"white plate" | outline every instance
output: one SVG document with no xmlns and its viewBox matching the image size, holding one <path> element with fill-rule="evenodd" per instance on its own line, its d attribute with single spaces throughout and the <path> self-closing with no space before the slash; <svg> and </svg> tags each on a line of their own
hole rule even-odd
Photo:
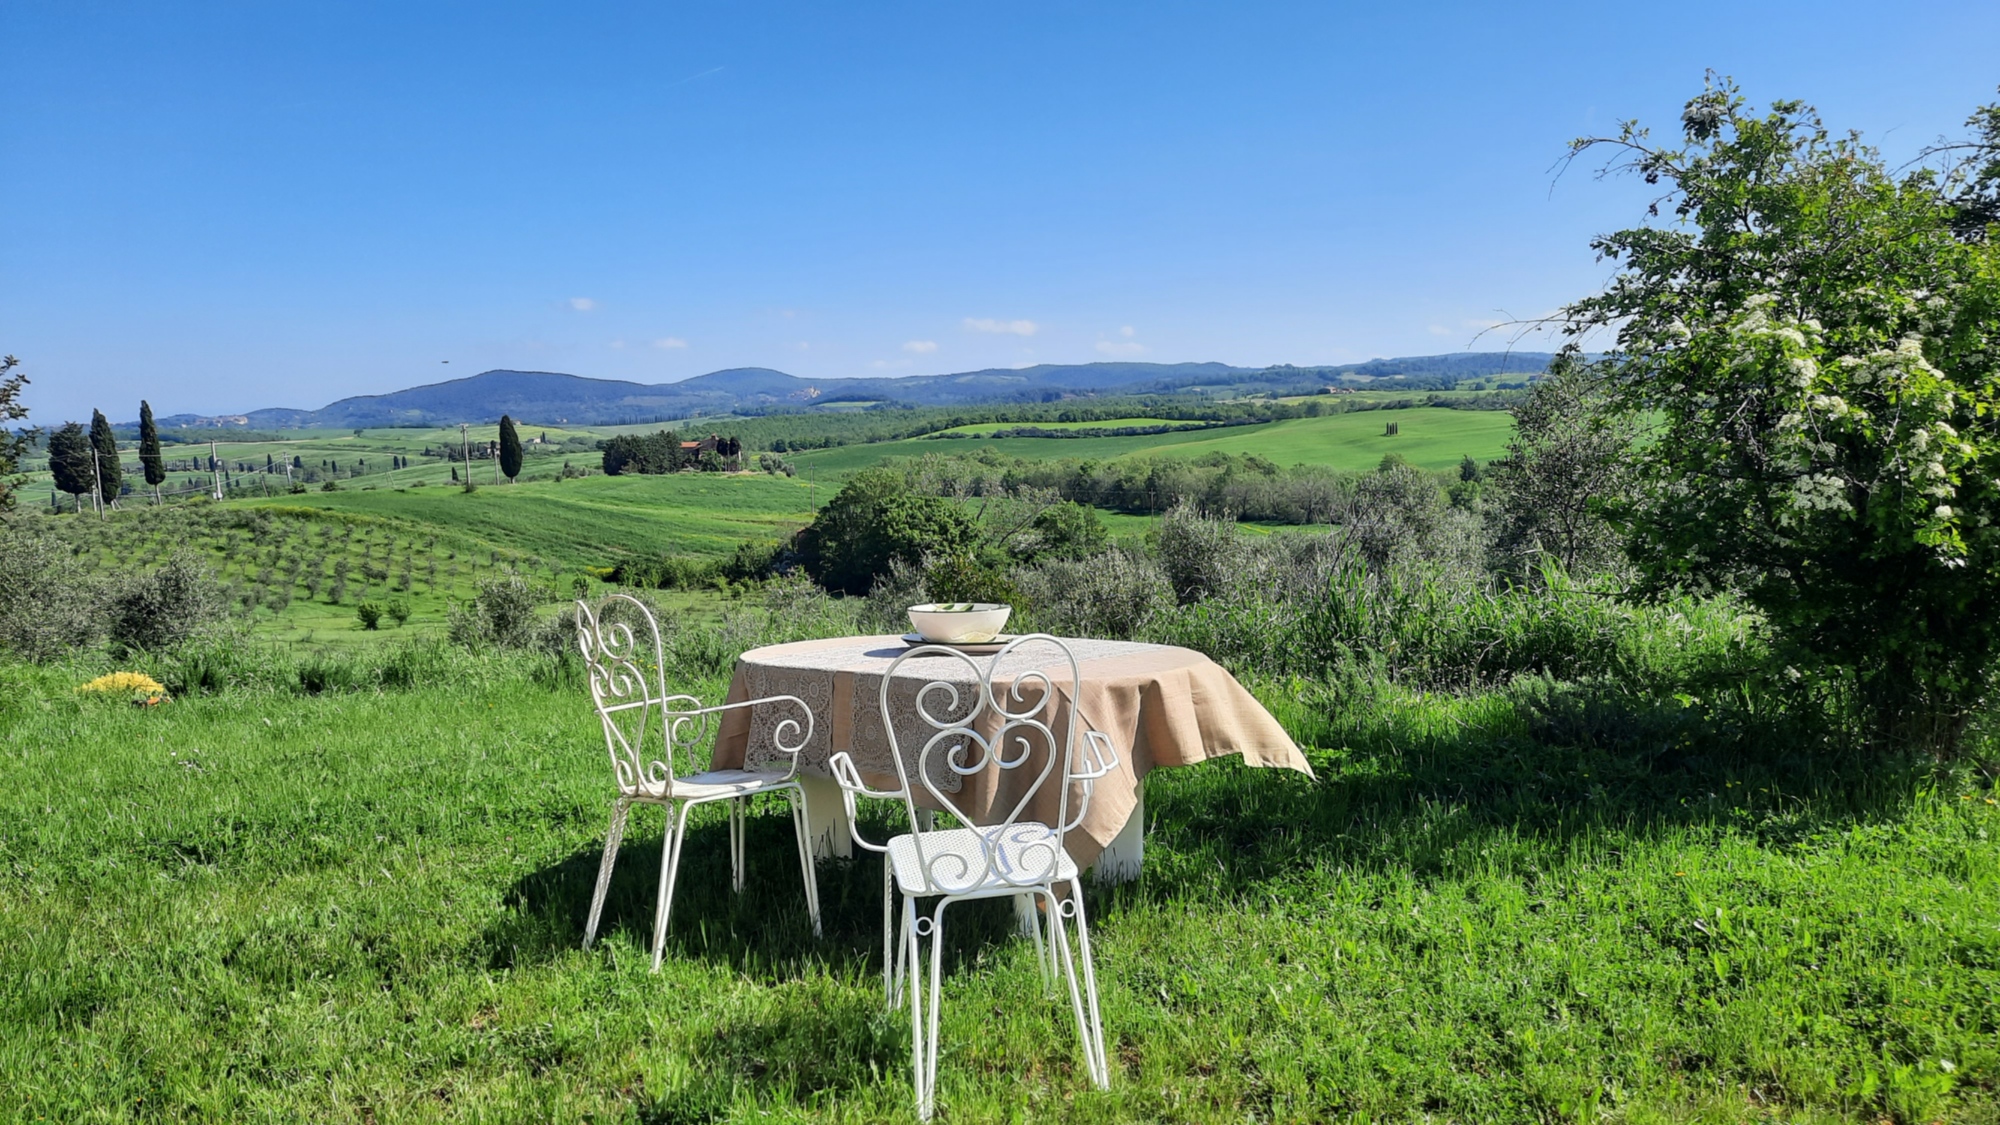
<svg viewBox="0 0 2000 1125">
<path fill-rule="evenodd" d="M 985 655 L 997 653 L 1009 643 L 1018 638 L 1014 634 L 1000 634 L 990 641 L 974 643 L 959 643 L 927 640 L 917 633 L 913 632 L 901 636 L 904 643 L 910 647 L 927 646 L 937 646 L 951 649 L 971 655 Z"/>
</svg>

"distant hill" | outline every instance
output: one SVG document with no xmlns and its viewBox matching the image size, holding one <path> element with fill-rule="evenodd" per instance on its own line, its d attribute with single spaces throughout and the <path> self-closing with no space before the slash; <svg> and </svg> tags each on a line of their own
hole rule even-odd
<svg viewBox="0 0 2000 1125">
<path fill-rule="evenodd" d="M 158 420 L 163 427 L 215 426 L 260 429 L 425 426 L 492 422 L 503 414 L 547 424 L 604 425 L 653 422 L 693 416 L 803 409 L 838 402 L 886 402 L 913 405 L 945 405 L 1156 393 L 1250 394 L 1303 392 L 1328 384 L 1384 384 L 1422 390 L 1447 386 L 1459 379 L 1543 370 L 1552 357 L 1547 353 L 1461 353 L 1377 360 L 1344 366 L 1244 368 L 1218 363 L 1169 364 L 1113 362 L 989 369 L 943 375 L 809 380 L 766 368 L 726 369 L 671 383 L 645 384 L 556 373 L 498 370 L 384 394 L 345 398 L 315 410 L 269 408 L 222 416 L 170 415 Z"/>
</svg>

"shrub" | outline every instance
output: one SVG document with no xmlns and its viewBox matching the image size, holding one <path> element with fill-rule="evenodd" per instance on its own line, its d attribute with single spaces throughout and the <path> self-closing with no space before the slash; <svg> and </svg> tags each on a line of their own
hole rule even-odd
<svg viewBox="0 0 2000 1125">
<path fill-rule="evenodd" d="M 926 600 L 934 602 L 963 602 L 1013 604 L 1020 600 L 1020 594 L 1004 572 L 969 553 L 960 553 L 947 556 L 927 558 L 923 566 L 923 587 Z"/>
<path fill-rule="evenodd" d="M 1185 502 L 1169 510 L 1161 519 L 1155 533 L 1158 555 L 1164 575 L 1176 599 L 1185 606 L 1227 590 L 1228 576 L 1238 569 L 1244 550 L 1233 521 L 1206 516 Z"/>
<path fill-rule="evenodd" d="M 399 628 L 405 625 L 411 615 L 411 606 L 406 598 L 394 598 L 389 601 L 385 607 L 387 615 L 393 619 Z"/>
<path fill-rule="evenodd" d="M 100 584 L 88 573 L 84 563 L 59 539 L 28 528 L 23 521 L 0 522 L 0 647 L 30 660 L 41 661 L 94 645 L 104 634 Z"/>
<path fill-rule="evenodd" d="M 1825 127 L 1810 106 L 1783 100 L 1757 115 L 1731 84 L 1713 84 L 1686 104 L 1679 147 L 1657 146 L 1635 122 L 1613 139 L 1618 166 L 1641 172 L 1679 217 L 1671 234 L 1650 223 L 1598 238 L 1594 248 L 1623 267 L 1607 287 L 1564 310 L 1571 335 L 1601 327 L 1616 331 L 1605 380 L 1623 409 L 1654 422 L 1655 435 L 1635 449 L 1636 488 L 1624 514 L 1630 556 L 1652 591 L 1737 587 L 1789 643 L 1855 682 L 1877 744 L 1955 754 L 1971 720 L 1990 705 L 2000 646 L 2000 446 L 1992 422 L 2000 403 L 2000 240 L 1962 226 L 1961 200 L 1941 197 L 1940 187 L 1965 181 L 1931 168 L 1890 169 L 1875 150 Z"/>
<path fill-rule="evenodd" d="M 1372 573 L 1426 563 L 1465 575 L 1468 580 L 1484 568 L 1484 538 L 1477 519 L 1468 512 L 1452 506 L 1437 477 L 1386 457 L 1382 468 L 1358 478 L 1336 517 L 1343 541 L 1360 555 Z"/>
<path fill-rule="evenodd" d="M 1115 548 L 1086 560 L 1054 559 L 1014 571 L 1013 581 L 1021 593 L 1017 611 L 1024 619 L 1016 625 L 1067 636 L 1130 639 L 1138 636 L 1155 615 L 1174 606 L 1174 594 L 1160 566 L 1141 553 Z"/>
<path fill-rule="evenodd" d="M 453 607 L 448 618 L 447 634 L 454 643 L 470 648 L 490 647 L 507 648 L 527 648 L 536 641 L 535 612 L 538 602 L 535 592 L 526 581 L 517 576 L 485 581 L 470 605 Z"/>
<path fill-rule="evenodd" d="M 381 619 L 384 614 L 384 607 L 380 604 L 371 600 L 364 600 L 356 606 L 356 615 L 363 629 L 368 630 L 377 630 Z"/>
<path fill-rule="evenodd" d="M 1043 559 L 1079 559 L 1091 557 L 1103 550 L 1109 535 L 1096 509 L 1068 501 L 1052 504 L 1037 514 L 1020 538 L 1009 547 L 1010 553 L 1022 561 L 1031 562 Z"/>
<path fill-rule="evenodd" d="M 973 550 L 980 538 L 974 521 L 948 499 L 913 494 L 902 475 L 877 468 L 856 474 L 799 535 L 798 545 L 805 568 L 824 587 L 836 593 L 865 594 L 896 560 L 916 564 L 928 555 L 949 556 Z"/>
<path fill-rule="evenodd" d="M 223 592 L 205 563 L 194 552 L 177 550 L 159 569 L 130 579 L 111 601 L 109 609 L 109 635 L 114 644 L 128 650 L 160 651 L 181 643 L 222 621 L 225 605 Z"/>
</svg>

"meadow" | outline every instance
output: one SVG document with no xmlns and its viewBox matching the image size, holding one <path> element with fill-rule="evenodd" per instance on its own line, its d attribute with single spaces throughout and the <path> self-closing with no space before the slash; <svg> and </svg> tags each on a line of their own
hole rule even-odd
<svg viewBox="0 0 2000 1125">
<path fill-rule="evenodd" d="M 1038 429 L 1063 431 L 1150 427 L 1201 428 L 1202 423 L 1149 417 L 1126 417 L 1092 421 L 1057 421 L 1024 423 L 1002 422 L 985 422 L 953 427 L 938 431 L 939 435 L 987 436 L 999 431 L 1030 425 Z"/>
<path fill-rule="evenodd" d="M 1212 453 L 1253 454 L 1280 465 L 1320 465 L 1344 472 L 1373 469 L 1386 454 L 1395 453 L 1417 468 L 1454 469 L 1466 455 L 1483 462 L 1503 455 L 1513 424 L 1508 412 L 1416 407 L 1351 412 L 1258 424 L 1196 429 L 1149 435 L 1064 438 L 1014 437 L 989 439 L 995 449 L 1014 457 L 1110 460 L 1148 456 L 1194 458 Z M 925 437 L 788 454 L 802 473 L 842 476 L 891 458 L 967 452 L 978 447 L 966 438 Z M 1400 433 L 1385 433 L 1392 422 Z"/>
<path fill-rule="evenodd" d="M 1589 727 L 1554 728 L 1517 694 L 1366 696 L 1253 677 L 1251 686 L 1307 749 L 1318 779 L 1216 764 L 1150 775 L 1148 865 L 1136 884 L 1092 888 L 1093 927 L 1114 1075 L 1109 1093 L 1088 1088 L 1062 1004 L 1042 994 L 1030 944 L 1008 938 L 1005 911 L 968 909 L 951 931 L 939 1106 L 950 1120 L 2000 1121 L 2000 932 L 1993 923 L 2000 807 L 1976 773 L 1881 768 L 1787 752 L 1726 756 L 1724 732 L 1701 732 L 1668 764 Z M 750 886 L 730 896 L 723 822 L 698 815 L 662 974 L 647 972 L 659 822 L 643 816 L 626 840 L 598 948 L 578 947 L 611 785 L 583 688 L 528 657 L 486 659 L 421 644 L 404 651 L 404 687 L 311 695 L 237 688 L 142 710 L 72 690 L 108 663 L 0 669 L 0 1118 L 23 1121 L 910 1120 L 907 1020 L 883 1011 L 878 967 L 879 875 L 871 859 L 822 865 L 826 937 L 812 939 L 797 890 L 787 818 L 770 809 L 750 818 Z"/>
</svg>

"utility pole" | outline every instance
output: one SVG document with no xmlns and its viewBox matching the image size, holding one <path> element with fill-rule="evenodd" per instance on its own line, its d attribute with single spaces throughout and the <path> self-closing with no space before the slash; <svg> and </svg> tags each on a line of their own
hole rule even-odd
<svg viewBox="0 0 2000 1125">
<path fill-rule="evenodd" d="M 94 489 L 93 494 L 94 508 L 101 519 L 104 514 L 104 506 L 102 493 L 103 489 L 101 476 L 100 453 L 92 446 Z"/>
<path fill-rule="evenodd" d="M 216 442 L 212 439 L 210 443 L 211 448 L 209 461 L 209 465 L 212 476 L 212 498 L 220 502 L 224 497 L 223 488 L 219 462 L 216 455 Z"/>
<path fill-rule="evenodd" d="M 465 470 L 463 482 L 467 488 L 471 488 L 470 469 L 468 427 L 466 423 L 461 423 L 462 456 Z"/>
<path fill-rule="evenodd" d="M 498 454 L 498 441 L 489 442 L 488 451 L 493 467 L 494 483 L 497 487 L 500 483 L 500 478 Z"/>
</svg>

